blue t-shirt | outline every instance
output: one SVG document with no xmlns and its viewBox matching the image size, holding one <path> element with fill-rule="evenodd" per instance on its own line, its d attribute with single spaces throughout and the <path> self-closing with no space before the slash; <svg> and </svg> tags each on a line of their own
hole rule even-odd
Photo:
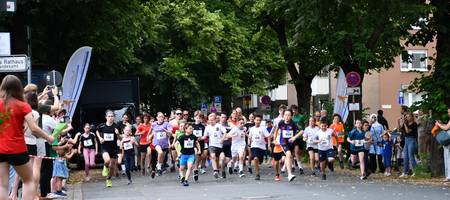
<svg viewBox="0 0 450 200">
<path fill-rule="evenodd" d="M 392 153 L 392 145 L 393 145 L 392 141 L 388 140 L 388 141 L 383 140 L 381 141 L 382 147 L 382 155 L 385 156 L 390 156 Z"/>
<path fill-rule="evenodd" d="M 365 137 L 365 133 L 362 131 L 357 130 L 356 128 L 351 131 L 350 132 L 348 136 L 351 139 L 349 140 L 355 141 L 355 144 L 350 144 L 350 149 L 353 151 L 361 151 L 365 150 L 364 143 L 365 143 L 364 139 Z"/>
</svg>

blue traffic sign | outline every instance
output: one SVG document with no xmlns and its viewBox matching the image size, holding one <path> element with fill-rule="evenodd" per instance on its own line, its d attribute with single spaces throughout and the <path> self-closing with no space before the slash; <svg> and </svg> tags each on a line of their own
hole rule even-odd
<svg viewBox="0 0 450 200">
<path fill-rule="evenodd" d="M 222 96 L 214 96 L 214 103 L 222 103 Z"/>
<path fill-rule="evenodd" d="M 208 104 L 206 103 L 202 103 L 201 106 L 201 110 L 207 110 L 208 108 Z"/>
</svg>

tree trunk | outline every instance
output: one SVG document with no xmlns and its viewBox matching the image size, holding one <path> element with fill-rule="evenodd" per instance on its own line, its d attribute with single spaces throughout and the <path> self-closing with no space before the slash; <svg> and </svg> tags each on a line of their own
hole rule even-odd
<svg viewBox="0 0 450 200">
<path fill-rule="evenodd" d="M 299 109 L 300 112 L 306 114 L 304 115 L 309 115 L 310 113 L 311 95 L 312 91 L 311 87 L 312 79 L 313 78 L 300 76 L 299 78 L 294 85 L 296 90 L 297 95 L 297 101 Z"/>
</svg>

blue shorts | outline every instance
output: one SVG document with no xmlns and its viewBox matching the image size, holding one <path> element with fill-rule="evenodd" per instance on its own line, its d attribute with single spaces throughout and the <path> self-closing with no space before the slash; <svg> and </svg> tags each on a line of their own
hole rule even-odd
<svg viewBox="0 0 450 200">
<path fill-rule="evenodd" d="M 325 151 L 319 150 L 319 161 L 321 161 L 322 162 L 327 160 L 327 158 L 334 158 L 335 156 L 335 151 L 332 149 L 330 149 Z"/>
<path fill-rule="evenodd" d="M 181 155 L 180 160 L 180 166 L 186 166 L 188 163 L 193 164 L 195 161 L 195 155 L 193 154 L 191 155 Z"/>
</svg>

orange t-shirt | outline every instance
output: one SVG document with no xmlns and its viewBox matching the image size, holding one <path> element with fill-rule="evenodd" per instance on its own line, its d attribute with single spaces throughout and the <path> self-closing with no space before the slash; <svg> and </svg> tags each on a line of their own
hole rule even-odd
<svg viewBox="0 0 450 200">
<path fill-rule="evenodd" d="M 337 146 L 338 143 L 344 143 L 344 124 L 340 122 L 341 123 L 335 124 L 334 123 L 329 127 L 333 130 L 333 134 L 332 141 L 333 146 Z"/>
<path fill-rule="evenodd" d="M 273 153 L 282 153 L 283 151 L 282 146 L 278 144 L 276 145 L 274 145 Z M 279 129 L 274 133 L 274 138 L 273 136 L 274 140 L 272 141 L 280 141 Z"/>
</svg>

